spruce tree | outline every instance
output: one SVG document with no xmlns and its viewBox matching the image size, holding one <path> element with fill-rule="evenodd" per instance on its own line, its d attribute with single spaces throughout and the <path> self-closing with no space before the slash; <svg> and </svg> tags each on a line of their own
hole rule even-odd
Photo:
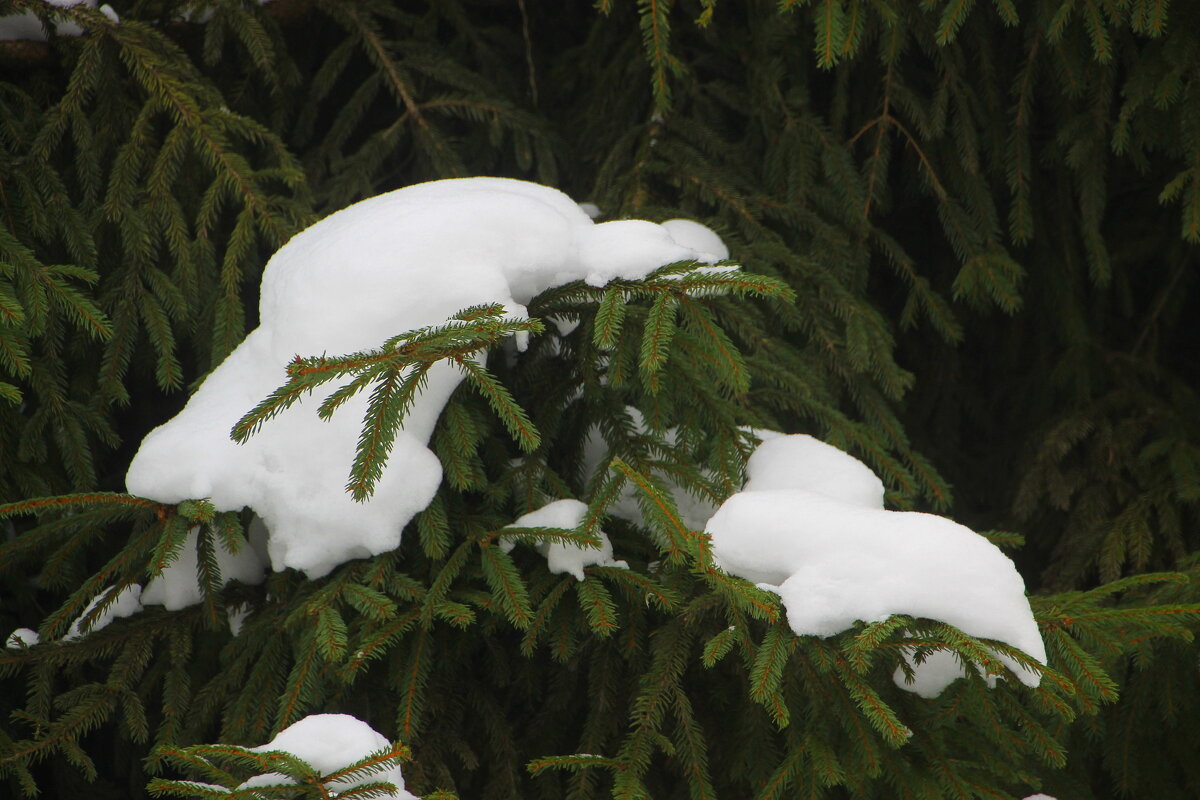
<svg viewBox="0 0 1200 800">
<path fill-rule="evenodd" d="M 42 643 L 0 650 L 0 775 L 7 793 L 57 797 L 224 796 L 210 787 L 272 770 L 318 786 L 402 759 L 407 790 L 428 797 L 915 797 L 1191 798 L 1200 793 L 1196 734 L 1197 516 L 1200 482 L 1194 264 L 1200 233 L 1200 8 L 1164 0 L 1007 2 L 603 0 L 592 7 L 539 0 L 133 2 L 59 9 L 37 0 L 2 0 L 0 26 L 21 14 L 42 34 L 0 43 L 0 630 L 38 628 Z M 561 286 L 538 295 L 520 320 L 483 306 L 421 331 L 393 330 L 368 353 L 299 352 L 284 387 L 244 413 L 247 437 L 301 393 L 377 389 L 364 425 L 389 432 L 421 388 L 412 371 L 488 348 L 443 410 L 431 440 L 445 479 L 392 552 L 351 561 L 316 579 L 285 569 L 258 585 L 222 582 L 221 559 L 255 534 L 253 510 L 219 512 L 202 496 L 171 505 L 125 494 L 124 474 L 143 436 L 172 415 L 257 324 L 259 278 L 270 255 L 307 225 L 357 200 L 421 181 L 472 175 L 511 176 L 558 187 L 610 218 L 699 219 L 721 233 L 742 271 L 710 273 L 685 263 L 639 280 Z M 1050 658 L 1039 687 L 1025 688 L 998 660 L 1028 657 L 935 620 L 897 616 L 828 638 L 794 635 L 778 597 L 716 567 L 707 536 L 688 525 L 680 500 L 720 503 L 742 485 L 751 429 L 810 433 L 860 458 L 884 479 L 889 507 L 948 513 L 1006 548 L 1021 568 Z M 395 744 L 342 772 L 251 751 L 297 720 L 318 712 L 356 715 Z M 152 608 L 68 639 L 183 557 L 196 562 L 200 602 L 174 611 Z M 944 652 L 1009 677 L 993 687 L 973 668 L 934 699 L 904 691 L 892 675 Z M 602 529 L 628 567 L 590 565 L 583 580 L 550 571 L 535 546 L 596 543 Z M 523 515 L 561 497 L 587 504 L 580 526 L 505 528 Z M 366 498 L 386 460 L 386 440 L 362 441 L 348 481 Z M 596 470 L 584 466 L 596 430 L 612 451 Z M 529 349 L 513 358 L 512 334 L 529 335 Z M 613 512 L 630 501 L 641 519 Z"/>
</svg>

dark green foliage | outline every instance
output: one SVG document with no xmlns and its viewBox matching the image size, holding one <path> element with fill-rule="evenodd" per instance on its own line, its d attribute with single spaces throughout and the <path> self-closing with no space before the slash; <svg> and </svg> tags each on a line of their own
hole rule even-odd
<svg viewBox="0 0 1200 800">
<path fill-rule="evenodd" d="M 0 651 L 0 793 L 125 798 L 154 794 L 205 796 L 177 775 L 232 786 L 261 765 L 319 786 L 309 765 L 245 751 L 309 712 L 351 712 L 410 749 L 408 787 L 430 798 L 820 798 L 1197 797 L 1200 793 L 1196 630 L 1200 600 L 1200 338 L 1186 332 L 1200 302 L 1200 5 L 1176 1 L 842 0 L 602 0 L 593 6 L 542 0 L 277 0 L 273 3 L 116 1 L 120 24 L 85 6 L 56 12 L 88 33 L 0 47 L 0 631 L 38 626 L 44 644 Z M 276 247 L 317 217 L 369 195 L 426 179 L 498 174 L 546 182 L 600 206 L 605 218 L 699 218 L 722 233 L 742 271 L 669 265 L 642 281 L 565 285 L 535 298 L 524 321 L 485 306 L 354 354 L 297 353 L 286 380 L 231 432 L 240 440 L 315 389 L 326 417 L 359 391 L 370 397 L 347 490 L 367 499 L 428 366 L 446 359 L 465 373 L 430 440 L 446 479 L 394 552 L 346 564 L 316 582 L 291 572 L 221 589 L 215 554 L 247 546 L 250 512 L 218 512 L 201 497 L 173 507 L 119 494 L 133 449 L 255 325 L 260 270 Z M 716 504 L 741 486 L 750 428 L 811 432 L 866 461 L 885 481 L 890 506 L 946 512 L 1014 550 L 1051 656 L 1039 689 L 985 679 L 1024 655 L 932 620 L 891 617 L 824 640 L 792 635 L 776 596 L 715 568 L 706 538 L 681 518 L 674 488 Z M 203 603 L 177 612 L 150 609 L 71 641 L 54 641 L 172 563 L 193 528 Z M 630 568 L 589 566 L 583 581 L 550 572 L 533 547 L 561 541 L 596 547 L 602 529 Z M 932 701 L 898 689 L 891 679 L 940 649 L 978 666 Z M 575 530 L 504 527 L 549 501 L 572 496 L 589 507 Z M 508 359 L 502 342 L 514 332 L 533 334 L 527 352 Z M 0 13 L 48 10 L 36 0 L 0 0 Z M 611 448 L 604 463 L 588 463 L 597 436 Z M 235 638 L 226 617 L 247 613 Z M 642 524 L 612 510 L 637 506 Z"/>
</svg>

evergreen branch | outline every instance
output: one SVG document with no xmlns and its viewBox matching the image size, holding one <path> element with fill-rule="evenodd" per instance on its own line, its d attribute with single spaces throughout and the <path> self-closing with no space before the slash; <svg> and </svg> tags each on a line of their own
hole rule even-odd
<svg viewBox="0 0 1200 800">
<path fill-rule="evenodd" d="M 626 300 L 624 292 L 617 288 L 609 288 L 603 295 L 601 302 L 596 312 L 593 324 L 593 340 L 596 346 L 605 349 L 610 349 L 615 346 L 625 315 Z"/>
<path fill-rule="evenodd" d="M 974 0 L 950 0 L 945 6 L 937 29 L 936 40 L 939 45 L 946 45 L 954 41 L 957 33 L 974 6 Z"/>
<path fill-rule="evenodd" d="M 346 488 L 356 501 L 364 502 L 370 498 L 376 484 L 381 477 L 389 453 L 405 417 L 416 401 L 417 396 L 424 387 L 430 364 L 423 364 L 413 367 L 405 376 L 398 370 L 390 371 L 377 385 L 369 401 Z"/>
<path fill-rule="evenodd" d="M 676 727 L 677 756 L 684 765 L 683 771 L 688 783 L 690 795 L 693 800 L 717 800 L 718 794 L 713 786 L 709 768 L 708 747 L 701 726 L 696 718 L 691 702 L 685 692 L 677 690 L 675 696 L 674 710 L 678 723 Z"/>
<path fill-rule="evenodd" d="M 781 707 L 774 702 L 779 690 L 784 668 L 795 647 L 795 636 L 778 625 L 773 625 L 768 630 L 757 652 L 750 674 L 750 695 L 752 699 L 764 705 L 772 712 L 776 722 L 781 728 L 787 726 L 787 717 L 779 713 Z"/>
<path fill-rule="evenodd" d="M 662 293 L 656 297 L 646 318 L 640 349 L 639 372 L 651 393 L 656 393 L 660 387 L 659 374 L 669 355 L 670 346 L 675 332 L 675 314 L 678 300 L 670 294 Z"/>
<path fill-rule="evenodd" d="M 213 527 L 209 525 L 200 526 L 197 538 L 197 570 L 196 579 L 202 593 L 202 604 L 204 611 L 204 618 L 209 628 L 213 630 L 223 629 L 226 623 L 218 608 L 218 597 L 223 586 L 222 576 L 214 540 Z"/>
<path fill-rule="evenodd" d="M 120 506 L 151 510 L 162 519 L 172 507 L 164 504 L 123 493 L 107 492 L 93 492 L 37 498 L 0 505 L 0 518 L 24 514 L 36 514 L 52 509 L 100 506 L 107 507 Z"/>
<path fill-rule="evenodd" d="M 696 547 L 691 545 L 694 535 L 682 522 L 677 511 L 665 492 L 655 485 L 652 478 L 638 471 L 621 458 L 615 458 L 610 462 L 609 469 L 619 472 L 639 490 L 639 503 L 647 517 L 655 523 L 655 530 L 666 536 L 668 543 L 667 555 L 673 560 L 678 560 L 685 554 L 698 556 Z"/>
<path fill-rule="evenodd" d="M 844 640 L 842 648 L 851 667 L 859 674 L 866 674 L 872 663 L 874 652 L 889 638 L 899 630 L 906 628 L 912 624 L 911 618 L 901 615 L 891 615 L 885 620 L 866 624 L 854 637 Z"/>
<path fill-rule="evenodd" d="M 587 568 L 593 576 L 606 578 L 627 591 L 631 599 L 642 604 L 651 604 L 663 611 L 668 612 L 674 611 L 680 606 L 682 601 L 678 592 L 669 586 L 658 584 L 650 578 L 638 572 L 620 567 L 597 566 Z"/>
<path fill-rule="evenodd" d="M 600 581 L 590 577 L 586 580 L 576 583 L 575 587 L 579 604 L 586 616 L 589 627 L 597 635 L 602 638 L 611 635 L 619 626 L 616 607 L 610 594 Z"/>
<path fill-rule="evenodd" d="M 159 576 L 179 557 L 188 534 L 190 527 L 186 519 L 178 515 L 172 515 L 163 526 L 163 530 L 151 556 L 149 568 L 149 574 L 151 578 Z"/>
<path fill-rule="evenodd" d="M 736 628 L 731 626 L 714 635 L 704 646 L 701 659 L 704 666 L 711 668 L 725 656 L 736 642 Z"/>
<path fill-rule="evenodd" d="M 573 772 L 594 767 L 606 768 L 612 770 L 620 770 L 624 768 L 624 764 L 619 760 L 591 754 L 574 754 L 563 756 L 550 756 L 532 760 L 527 763 L 526 769 L 535 777 L 548 770 L 555 769 L 560 769 Z"/>
<path fill-rule="evenodd" d="M 336 378 L 337 374 L 327 374 L 309 377 L 309 373 L 294 376 L 289 368 L 289 377 L 287 382 L 276 389 L 242 417 L 230 431 L 230 438 L 240 444 L 244 443 L 259 430 L 265 422 L 284 412 L 318 386 Z M 298 365 L 301 359 L 297 358 L 292 365 Z"/>
<path fill-rule="evenodd" d="M 470 357 L 455 358 L 455 363 L 466 375 L 469 383 L 483 395 L 519 446 L 527 452 L 531 452 L 539 447 L 541 440 L 540 435 L 522 407 L 516 403 L 508 389 L 489 372 Z"/>
<path fill-rule="evenodd" d="M 681 63 L 670 53 L 670 28 L 669 15 L 673 4 L 672 0 L 637 0 L 640 27 L 642 32 L 644 51 L 652 70 L 651 83 L 657 114 L 664 115 L 669 111 L 671 100 L 671 92 L 668 73 L 679 74 L 682 70 Z"/>
<path fill-rule="evenodd" d="M 794 747 L 789 749 L 787 754 L 762 787 L 759 793 L 755 796 L 755 800 L 777 800 L 789 796 L 784 793 L 794 781 L 797 774 L 804 764 L 807 753 L 805 747 Z"/>
<path fill-rule="evenodd" d="M 345 670 L 346 674 L 352 676 L 369 661 L 382 657 L 395 643 L 400 637 L 414 627 L 421 615 L 420 607 L 411 609 L 404 615 L 397 614 L 380 628 L 367 632 L 354 650 L 352 658 L 346 663 Z"/>
<path fill-rule="evenodd" d="M 419 630 L 412 645 L 409 662 L 400 676 L 400 702 L 397 717 L 397 723 L 402 741 L 413 739 L 419 726 L 429 666 L 429 660 L 425 653 L 428 646 L 426 629 Z"/>
<path fill-rule="evenodd" d="M 394 743 L 390 747 L 376 751 L 340 769 L 322 775 L 322 782 L 331 783 L 338 781 L 348 782 L 361 780 L 377 772 L 411 759 L 412 754 L 408 747 L 398 743 Z"/>
<path fill-rule="evenodd" d="M 449 549 L 450 543 L 450 530 L 444 502 L 440 493 L 434 497 L 429 506 L 417 515 L 416 520 L 418 533 L 422 549 L 429 558 L 440 559 L 445 557 Z"/>
<path fill-rule="evenodd" d="M 509 525 L 495 532 L 498 537 L 510 542 L 537 543 L 559 543 L 599 550 L 602 545 L 598 532 L 590 535 L 577 529 L 571 529 L 540 527 L 526 527 Z"/>
<path fill-rule="evenodd" d="M 344 597 L 353 607 L 365 616 L 379 622 L 385 622 L 395 617 L 398 612 L 396 605 L 384 594 L 370 587 L 357 583 L 347 583 L 343 590 Z"/>
<path fill-rule="evenodd" d="M 334 605 L 330 604 L 322 607 L 316 612 L 313 629 L 314 637 L 318 651 L 328 663 L 337 663 L 342 661 L 347 651 L 347 627 L 343 618 Z"/>
<path fill-rule="evenodd" d="M 533 613 L 529 603 L 528 593 L 512 558 L 500 547 L 487 543 L 481 543 L 480 549 L 481 563 L 484 576 L 499 606 L 513 625 L 519 629 L 528 629 L 533 619 Z"/>
<path fill-rule="evenodd" d="M 315 630 L 307 633 L 306 640 L 300 646 L 285 681 L 283 690 L 278 697 L 275 721 L 275 728 L 283 728 L 299 720 L 303 712 L 318 696 L 318 683 L 321 671 L 320 661 L 322 654 L 317 646 Z M 279 766 L 286 769 L 288 765 L 284 764 Z M 282 754 L 272 753 L 277 756 Z"/>
<path fill-rule="evenodd" d="M 866 681 L 851 669 L 839 669 L 837 675 L 865 717 L 892 747 L 899 747 L 905 744 L 912 735 L 913 731 L 902 723 L 892 710 Z M 839 659 L 839 664 L 846 663 Z"/>
<path fill-rule="evenodd" d="M 428 627 L 431 623 L 435 605 L 444 600 L 451 588 L 454 580 L 458 577 L 465 565 L 470 552 L 475 545 L 470 540 L 461 542 L 455 550 L 445 562 L 426 591 L 421 618 L 423 627 Z"/>
<path fill-rule="evenodd" d="M 521 653 L 527 657 L 532 655 L 539 639 L 544 633 L 554 612 L 562 598 L 576 581 L 573 576 L 568 575 L 560 580 L 543 598 L 522 640 L 520 647 Z"/>
<path fill-rule="evenodd" d="M 715 323 L 707 311 L 686 298 L 681 298 L 680 305 L 686 319 L 704 335 L 713 353 L 717 355 L 716 359 L 709 362 L 715 365 L 713 371 L 735 394 L 742 394 L 748 391 L 750 386 L 750 377 L 741 354 L 728 337 Z"/>
<path fill-rule="evenodd" d="M 820 7 L 816 11 L 816 36 L 815 51 L 818 63 L 823 68 L 831 68 L 837 64 L 848 37 L 848 30 L 845 17 L 845 10 L 840 0 L 820 0 Z"/>
</svg>

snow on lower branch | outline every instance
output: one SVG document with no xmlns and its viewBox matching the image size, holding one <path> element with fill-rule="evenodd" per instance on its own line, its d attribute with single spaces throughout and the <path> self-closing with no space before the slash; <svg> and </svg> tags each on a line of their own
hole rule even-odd
<svg viewBox="0 0 1200 800">
<path fill-rule="evenodd" d="M 347 714 L 317 714 L 305 717 L 283 730 L 270 743 L 250 749 L 256 752 L 265 753 L 276 751 L 289 753 L 305 762 L 323 776 L 336 773 L 375 754 L 385 753 L 393 749 L 388 740 L 363 721 Z M 351 795 L 353 787 L 382 782 L 391 783 L 396 790 L 383 794 L 373 793 L 369 795 L 380 800 L 418 800 L 406 789 L 400 766 L 393 761 L 370 773 L 336 778 L 322 785 L 322 789 Z M 280 773 L 265 773 L 246 780 L 237 788 L 244 789 L 295 783 L 293 779 Z"/>
<path fill-rule="evenodd" d="M 565 193 L 537 184 L 499 178 L 468 178 L 420 184 L 365 200 L 328 217 L 295 236 L 271 258 L 263 272 L 259 327 L 209 376 L 181 413 L 147 435 L 126 476 L 130 493 L 169 503 L 206 497 L 221 511 L 253 507 L 269 528 L 268 550 L 273 569 L 298 568 L 317 578 L 345 561 L 395 549 L 405 524 L 429 504 L 441 480 L 441 464 L 426 445 L 437 418 L 462 375 L 447 364 L 435 365 L 417 405 L 409 412 L 371 501 L 357 504 L 344 489 L 368 396 L 362 392 L 326 422 L 314 410 L 322 398 L 309 398 L 268 423 L 244 445 L 235 444 L 228 435 L 235 422 L 285 380 L 285 365 L 296 355 L 349 353 L 379 346 L 389 336 L 441 322 L 459 310 L 477 304 L 500 302 L 516 315 L 539 292 L 580 279 L 599 287 L 615 279 L 637 279 L 668 263 L 691 259 L 714 262 L 728 255 L 717 236 L 699 224 L 673 221 L 666 226 L 636 219 L 595 223 Z"/>
<path fill-rule="evenodd" d="M 1006 642 L 1045 664 L 1046 652 L 1024 591 L 1024 582 L 1010 559 L 983 537 L 946 518 L 926 513 L 885 511 L 882 507 L 882 484 L 868 467 L 845 453 L 806 435 L 770 438 L 757 448 L 748 465 L 745 489 L 729 498 L 707 524 L 717 562 L 727 571 L 757 583 L 781 596 L 791 628 L 800 635 L 832 636 L 851 627 L 858 620 L 870 622 L 901 614 L 944 621 L 974 636 Z M 1027 685 L 1036 686 L 1041 676 L 1000 655 L 996 656 Z"/>
</svg>

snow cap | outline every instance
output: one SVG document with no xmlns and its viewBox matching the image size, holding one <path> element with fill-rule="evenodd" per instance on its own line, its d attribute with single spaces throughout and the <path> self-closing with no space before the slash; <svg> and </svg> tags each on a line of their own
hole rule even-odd
<svg viewBox="0 0 1200 800">
<path fill-rule="evenodd" d="M 810 491 L 854 506 L 882 509 L 884 505 L 884 487 L 881 480 L 867 465 L 850 455 L 809 435 L 778 435 L 767 438 L 757 447 L 747 463 L 747 480 L 743 491 L 762 491 L 796 489 Z"/>
<path fill-rule="evenodd" d="M 324 776 L 332 773 L 382 750 L 390 749 L 391 743 L 366 723 L 352 716 L 344 714 L 318 714 L 305 717 L 286 728 L 268 743 L 251 749 L 256 752 L 280 751 L 289 753 L 306 762 Z M 342 791 L 368 783 L 384 781 L 394 784 L 397 791 L 380 796 L 381 800 L 418 800 L 406 790 L 400 767 L 394 763 L 383 770 L 355 778 L 340 778 L 329 783 L 329 787 Z M 267 773 L 251 778 L 241 784 L 238 789 L 292 782 L 290 778 L 279 773 Z"/>
</svg>

